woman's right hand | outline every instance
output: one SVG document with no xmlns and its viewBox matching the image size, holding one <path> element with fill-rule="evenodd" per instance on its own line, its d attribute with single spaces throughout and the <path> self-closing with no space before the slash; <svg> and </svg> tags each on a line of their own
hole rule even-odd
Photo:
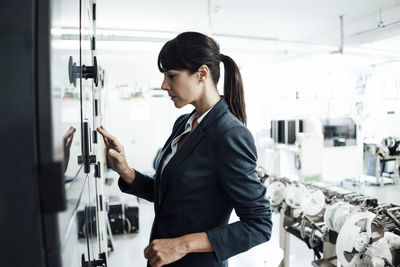
<svg viewBox="0 0 400 267">
<path fill-rule="evenodd" d="M 124 148 L 119 142 L 116 137 L 112 136 L 109 132 L 107 132 L 103 126 L 101 126 L 96 130 L 102 135 L 107 151 L 107 157 L 112 169 L 118 173 L 122 176 L 132 171 L 129 167 L 126 161 L 125 153 Z"/>
</svg>

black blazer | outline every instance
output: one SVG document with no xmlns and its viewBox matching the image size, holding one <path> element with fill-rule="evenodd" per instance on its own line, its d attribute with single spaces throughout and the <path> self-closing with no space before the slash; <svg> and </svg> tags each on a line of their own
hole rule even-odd
<svg viewBox="0 0 400 267">
<path fill-rule="evenodd" d="M 130 187 L 120 177 L 119 184 L 121 191 L 155 202 L 155 217 L 150 240 L 177 237 L 187 234 L 201 232 L 207 233 L 214 251 L 209 253 L 190 253 L 180 260 L 167 266 L 182 267 L 208 267 L 227 266 L 227 259 L 252 247 L 270 239 L 272 224 L 269 203 L 265 196 L 266 188 L 258 179 L 256 169 L 257 156 L 254 140 L 250 132 L 229 110 L 226 102 L 223 97 L 205 117 L 170 160 L 160 176 L 161 168 L 164 158 L 171 150 L 171 143 L 174 138 L 184 131 L 186 122 L 194 112 L 180 116 L 175 122 L 172 133 L 165 144 L 159 156 L 156 160 L 157 170 L 154 178 L 142 174 L 136 170 L 136 178 Z M 241 220 L 228 225 L 229 218 L 233 208 Z"/>
</svg>

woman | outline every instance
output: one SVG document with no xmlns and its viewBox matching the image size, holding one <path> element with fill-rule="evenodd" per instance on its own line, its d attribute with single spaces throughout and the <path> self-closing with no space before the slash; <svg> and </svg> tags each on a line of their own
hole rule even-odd
<svg viewBox="0 0 400 267">
<path fill-rule="evenodd" d="M 200 33 L 186 32 L 167 42 L 159 53 L 158 66 L 165 77 L 161 87 L 169 94 L 177 109 L 191 103 L 195 108 L 193 112 L 181 116 L 176 120 L 171 135 L 166 142 L 156 161 L 157 168 L 154 178 L 142 174 L 127 165 L 123 146 L 102 127 L 97 130 L 103 135 L 112 167 L 120 175 L 119 184 L 121 191 L 155 202 L 155 215 L 149 245 L 145 248 L 144 253 L 149 265 L 156 267 L 163 266 L 207 267 L 218 266 L 226 266 L 228 258 L 269 240 L 272 226 L 269 203 L 265 197 L 266 189 L 258 180 L 256 170 L 257 155 L 253 137 L 246 127 L 246 115 L 241 75 L 237 66 L 230 57 L 220 54 L 218 45 L 213 39 Z M 220 75 L 220 61 L 225 65 L 224 98 L 219 95 L 216 87 Z M 229 218 L 233 208 L 241 220 L 228 225 Z"/>
</svg>

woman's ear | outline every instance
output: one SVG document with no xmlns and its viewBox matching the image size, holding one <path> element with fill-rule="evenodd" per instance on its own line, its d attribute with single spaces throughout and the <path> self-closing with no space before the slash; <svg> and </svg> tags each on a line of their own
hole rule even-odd
<svg viewBox="0 0 400 267">
<path fill-rule="evenodd" d="M 198 69 L 199 79 L 199 81 L 200 83 L 204 83 L 206 79 L 207 79 L 210 74 L 210 71 L 208 67 L 209 66 L 203 65 Z"/>
</svg>

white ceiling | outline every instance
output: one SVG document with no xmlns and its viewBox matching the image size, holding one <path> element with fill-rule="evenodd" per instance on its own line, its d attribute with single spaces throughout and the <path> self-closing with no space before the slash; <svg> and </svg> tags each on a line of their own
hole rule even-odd
<svg viewBox="0 0 400 267">
<path fill-rule="evenodd" d="M 385 24 L 400 20 L 400 0 L 281 0 L 277 1 L 267 0 L 210 0 L 211 20 L 209 16 L 209 0 L 97 0 L 97 27 L 102 28 L 132 29 L 137 30 L 164 31 L 176 33 L 191 30 L 199 31 L 216 35 L 244 36 L 304 43 L 311 44 L 319 44 L 337 46 L 340 42 L 340 31 L 339 16 L 344 14 L 344 26 L 345 44 L 364 43 L 395 36 L 400 34 L 400 25 L 377 29 L 380 18 L 378 9 L 382 8 L 382 19 Z M 370 30 L 374 34 L 361 34 L 361 40 L 353 35 Z"/>
</svg>

